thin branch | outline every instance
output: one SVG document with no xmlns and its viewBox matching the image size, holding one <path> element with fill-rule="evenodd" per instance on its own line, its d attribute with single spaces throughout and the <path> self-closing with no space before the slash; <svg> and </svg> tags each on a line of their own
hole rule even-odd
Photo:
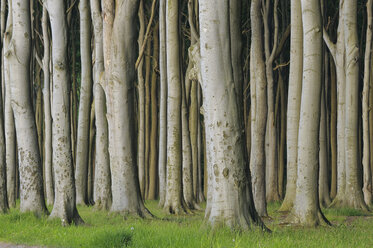
<svg viewBox="0 0 373 248">
<path fill-rule="evenodd" d="M 146 31 L 144 41 L 141 48 L 139 55 L 139 56 L 136 61 L 135 68 L 137 69 L 143 57 L 146 44 L 147 44 L 148 39 L 150 35 L 151 24 L 152 24 L 154 17 L 155 13 L 155 9 L 157 0 L 153 0 L 152 5 L 151 12 L 151 16 L 149 20 Z"/>
</svg>

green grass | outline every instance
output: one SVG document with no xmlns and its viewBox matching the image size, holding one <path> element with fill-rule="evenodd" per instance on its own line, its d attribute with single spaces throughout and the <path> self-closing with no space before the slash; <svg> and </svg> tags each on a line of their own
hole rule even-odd
<svg viewBox="0 0 373 248">
<path fill-rule="evenodd" d="M 272 218 L 265 221 L 273 233 L 264 233 L 257 229 L 238 233 L 225 228 L 211 230 L 203 221 L 204 212 L 197 212 L 193 214 L 178 217 L 165 215 L 157 206 L 157 202 L 152 201 L 145 204 L 157 218 L 153 219 L 125 218 L 121 216 L 94 210 L 90 207 L 79 207 L 79 212 L 87 224 L 83 226 L 62 227 L 59 220 L 50 221 L 46 217 L 38 218 L 31 214 L 22 214 L 16 209 L 12 209 L 8 214 L 0 215 L 0 241 L 17 244 L 40 245 L 54 247 L 192 247 L 315 247 L 373 247 L 373 218 L 372 214 L 350 209 L 325 209 L 324 212 L 329 220 L 333 223 L 333 227 L 304 228 L 278 225 L 284 216 L 276 211 L 280 204 L 270 204 L 269 213 Z"/>
</svg>

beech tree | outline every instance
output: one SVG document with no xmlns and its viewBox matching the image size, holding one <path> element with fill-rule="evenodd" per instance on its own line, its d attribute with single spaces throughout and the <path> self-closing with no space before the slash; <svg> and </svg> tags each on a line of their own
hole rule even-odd
<svg viewBox="0 0 373 248">
<path fill-rule="evenodd" d="M 20 208 L 22 212 L 31 211 L 41 215 L 47 211 L 45 206 L 44 199 L 42 171 L 42 167 L 36 129 L 35 119 L 30 96 L 30 70 L 31 46 L 31 32 L 30 3 L 19 0 L 12 0 L 12 35 L 8 49 L 5 52 L 4 56 L 8 57 L 9 67 L 10 81 L 9 85 L 11 102 L 14 115 L 17 139 L 20 180 Z"/>
<path fill-rule="evenodd" d="M 89 123 L 92 89 L 92 62 L 91 39 L 91 20 L 90 9 L 88 0 L 82 0 L 79 2 L 80 20 L 80 40 L 81 62 L 81 75 L 82 80 L 80 90 L 80 96 L 79 111 L 77 133 L 76 160 L 76 168 L 75 172 L 77 204 L 88 204 L 88 186 L 87 188 L 88 179 L 89 143 Z"/>
<path fill-rule="evenodd" d="M 320 3 L 318 0 L 306 1 L 308 0 L 301 0 L 303 31 L 303 70 L 302 91 L 299 126 L 298 144 L 297 173 L 296 191 L 294 205 L 291 214 L 292 221 L 304 225 L 315 226 L 320 224 L 329 223 L 323 215 L 320 208 L 318 194 L 318 188 L 314 186 L 318 184 L 319 150 L 319 142 L 318 138 L 320 125 L 320 108 L 322 77 L 322 27 Z"/>
<path fill-rule="evenodd" d="M 267 216 L 266 202 L 265 183 L 265 134 L 267 114 L 267 106 L 265 66 L 263 56 L 263 41 L 261 32 L 262 28 L 261 9 L 261 1 L 257 0 L 253 0 L 251 3 L 251 10 L 250 10 L 252 34 L 250 56 L 250 71 L 255 72 L 250 74 L 251 107 L 251 142 L 250 165 L 252 179 L 252 184 L 255 207 L 260 216 Z"/>
<path fill-rule="evenodd" d="M 229 10 L 231 6 L 238 3 L 237 1 L 213 1 L 207 0 L 199 2 L 200 31 L 200 35 L 202 87 L 205 116 L 207 160 L 208 171 L 210 179 L 208 183 L 214 185 L 210 189 L 210 208 L 206 208 L 206 218 L 214 225 L 224 224 L 231 227 L 248 228 L 253 224 L 263 225 L 255 210 L 251 192 L 247 194 L 246 190 L 251 191 L 250 181 L 246 175 L 247 166 L 245 142 L 243 131 L 243 123 L 239 111 L 239 104 L 236 94 L 232 68 L 231 49 L 232 40 L 229 32 L 230 20 L 230 14 Z M 211 8 L 212 4 L 216 8 Z"/>
<path fill-rule="evenodd" d="M 55 181 L 55 199 L 53 209 L 49 218 L 57 218 L 61 219 L 62 224 L 66 225 L 71 223 L 80 224 L 83 222 L 76 208 L 75 187 L 73 172 L 71 141 L 70 116 L 69 111 L 70 107 L 67 71 L 67 39 L 66 18 L 64 2 L 56 0 L 45 0 L 44 3 L 48 11 L 50 18 L 52 41 L 52 69 L 53 79 L 52 102 L 52 135 L 53 161 Z"/>
</svg>

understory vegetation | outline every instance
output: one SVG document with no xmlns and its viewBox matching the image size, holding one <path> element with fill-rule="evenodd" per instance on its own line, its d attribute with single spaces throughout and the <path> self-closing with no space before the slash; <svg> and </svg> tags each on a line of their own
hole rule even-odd
<svg viewBox="0 0 373 248">
<path fill-rule="evenodd" d="M 62 227 L 59 220 L 51 221 L 46 217 L 38 218 L 30 213 L 20 213 L 18 209 L 11 209 L 9 214 L 0 216 L 0 242 L 53 247 L 223 247 L 334 247 L 373 247 L 373 214 L 357 210 L 343 208 L 339 209 L 323 209 L 326 216 L 332 223 L 333 227 L 306 228 L 286 225 L 286 215 L 277 211 L 280 205 L 276 203 L 268 205 L 270 218 L 264 218 L 265 222 L 272 232 L 266 234 L 256 227 L 250 231 L 236 232 L 224 227 L 212 229 L 203 223 L 204 211 L 197 211 L 192 214 L 177 216 L 166 216 L 162 209 L 158 208 L 158 201 L 147 201 L 146 206 L 156 215 L 154 219 L 127 218 L 122 216 L 101 211 L 96 211 L 91 207 L 78 207 L 79 212 L 86 222 L 84 226 L 76 226 Z"/>
</svg>

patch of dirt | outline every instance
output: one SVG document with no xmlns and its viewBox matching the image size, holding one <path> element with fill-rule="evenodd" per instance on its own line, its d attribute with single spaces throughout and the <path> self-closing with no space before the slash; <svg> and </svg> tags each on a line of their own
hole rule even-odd
<svg viewBox="0 0 373 248">
<path fill-rule="evenodd" d="M 6 243 L 1 243 L 0 241 L 0 248 L 40 248 L 42 247 L 34 246 L 18 245 Z"/>
</svg>

